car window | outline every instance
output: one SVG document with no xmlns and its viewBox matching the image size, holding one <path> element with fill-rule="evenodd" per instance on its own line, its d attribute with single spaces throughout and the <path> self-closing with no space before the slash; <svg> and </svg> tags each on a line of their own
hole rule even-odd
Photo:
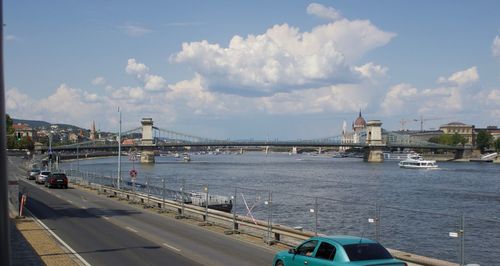
<svg viewBox="0 0 500 266">
<path fill-rule="evenodd" d="M 42 175 L 49 175 L 51 173 L 49 172 L 41 172 Z"/>
<path fill-rule="evenodd" d="M 333 260 L 335 256 L 336 250 L 335 246 L 326 242 L 322 242 L 316 252 L 315 257 L 321 259 L 329 260 L 331 261 Z"/>
<path fill-rule="evenodd" d="M 58 178 L 64 178 L 67 176 L 64 174 L 54 174 L 51 176 Z"/>
<path fill-rule="evenodd" d="M 306 242 L 297 248 L 297 254 L 299 255 L 308 256 L 312 256 L 313 253 L 316 246 L 318 242 L 317 240 L 312 240 L 307 242 Z"/>
<path fill-rule="evenodd" d="M 383 259 L 391 259 L 392 257 L 390 253 L 381 245 L 377 243 L 362 243 L 358 244 L 352 244 L 343 246 L 351 262 L 352 261 L 370 260 Z"/>
</svg>

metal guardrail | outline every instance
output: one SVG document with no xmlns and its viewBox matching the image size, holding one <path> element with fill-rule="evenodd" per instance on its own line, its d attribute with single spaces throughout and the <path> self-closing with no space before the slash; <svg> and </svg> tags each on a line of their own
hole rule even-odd
<svg viewBox="0 0 500 266">
<path fill-rule="evenodd" d="M 237 215 L 236 212 L 228 213 L 203 207 L 186 204 L 181 200 L 173 200 L 151 194 L 151 189 L 146 189 L 134 191 L 126 189 L 118 189 L 115 187 L 114 180 L 108 177 L 96 176 L 89 175 L 85 177 L 71 175 L 71 170 L 67 173 L 70 177 L 71 182 L 77 185 L 95 190 L 99 193 L 111 197 L 115 197 L 121 200 L 127 200 L 133 203 L 141 204 L 146 208 L 155 208 L 162 212 L 168 212 L 175 213 L 177 218 L 191 218 L 202 222 L 201 225 L 216 225 L 227 229 L 226 234 L 242 233 L 261 238 L 267 244 L 280 243 L 292 247 L 317 234 L 315 232 L 272 223 L 273 222 L 253 219 L 249 217 Z M 388 249 L 395 258 L 420 265 L 435 266 L 452 266 L 458 264 L 432 258 L 417 255 L 392 249 Z"/>
</svg>

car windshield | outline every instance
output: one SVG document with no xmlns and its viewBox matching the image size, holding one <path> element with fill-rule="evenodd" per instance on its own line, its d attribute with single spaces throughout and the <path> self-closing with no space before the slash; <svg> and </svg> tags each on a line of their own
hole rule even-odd
<svg viewBox="0 0 500 266">
<path fill-rule="evenodd" d="M 56 178 L 65 178 L 66 177 L 65 174 L 53 174 L 52 176 Z"/>
<path fill-rule="evenodd" d="M 42 175 L 49 175 L 51 173 L 49 172 L 41 172 Z"/>
<path fill-rule="evenodd" d="M 40 170 L 34 169 L 32 169 L 31 172 L 36 172 L 36 173 L 40 172 Z"/>
<path fill-rule="evenodd" d="M 381 245 L 377 243 L 362 243 L 358 244 L 351 244 L 343 246 L 351 262 L 352 261 L 372 260 L 381 259 L 391 259 L 392 257 L 388 251 Z"/>
</svg>

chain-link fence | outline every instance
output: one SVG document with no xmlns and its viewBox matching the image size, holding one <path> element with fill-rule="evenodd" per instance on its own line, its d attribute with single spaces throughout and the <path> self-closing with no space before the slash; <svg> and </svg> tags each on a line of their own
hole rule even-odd
<svg viewBox="0 0 500 266">
<path fill-rule="evenodd" d="M 161 199 L 175 200 L 183 204 L 191 204 L 206 208 L 221 204 L 229 204 L 234 217 L 252 224 L 268 225 L 269 231 L 261 237 L 268 240 L 279 241 L 279 235 L 271 235 L 271 228 L 286 226 L 313 234 L 330 235 L 354 235 L 370 238 L 378 241 L 389 248 L 422 256 L 461 264 L 500 265 L 500 221 L 481 219 L 464 215 L 452 215 L 443 213 L 419 210 L 406 209 L 393 206 L 382 206 L 374 203 L 353 202 L 310 195 L 299 195 L 288 192 L 242 187 L 218 186 L 205 183 L 199 183 L 181 178 L 146 176 L 137 183 L 128 178 L 121 181 L 121 188 Z M 63 170 L 74 181 L 88 184 L 93 183 L 117 188 L 117 176 L 71 170 Z M 237 230 L 252 232 L 251 227 L 240 226 Z M 203 219 L 210 221 L 207 211 Z"/>
</svg>

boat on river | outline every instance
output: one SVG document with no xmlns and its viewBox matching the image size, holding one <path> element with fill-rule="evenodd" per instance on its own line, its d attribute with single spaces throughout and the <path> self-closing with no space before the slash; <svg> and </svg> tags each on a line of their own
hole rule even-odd
<svg viewBox="0 0 500 266">
<path fill-rule="evenodd" d="M 405 151 L 401 152 L 383 152 L 384 160 L 385 161 L 399 161 L 404 160 L 417 156 L 419 156 L 419 154 L 413 151 Z"/>
<path fill-rule="evenodd" d="M 416 154 L 412 156 L 408 156 L 408 158 L 404 160 L 399 162 L 399 167 L 403 168 L 412 169 L 433 169 L 438 168 L 438 165 L 437 165 L 435 160 L 424 160 L 420 155 Z"/>
</svg>

